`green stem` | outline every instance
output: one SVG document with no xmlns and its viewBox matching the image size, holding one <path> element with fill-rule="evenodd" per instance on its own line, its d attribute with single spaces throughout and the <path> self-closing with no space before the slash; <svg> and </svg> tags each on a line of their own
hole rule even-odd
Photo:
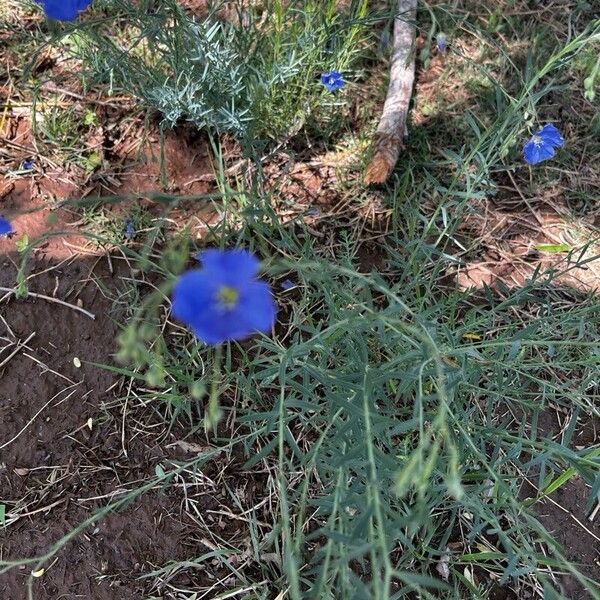
<svg viewBox="0 0 600 600">
<path fill-rule="evenodd" d="M 218 344 L 215 349 L 215 354 L 209 400 L 205 416 L 204 425 L 206 433 L 212 428 L 215 435 L 217 426 L 222 416 L 222 412 L 219 401 L 219 392 L 221 375 L 222 353 L 222 344 Z"/>
</svg>

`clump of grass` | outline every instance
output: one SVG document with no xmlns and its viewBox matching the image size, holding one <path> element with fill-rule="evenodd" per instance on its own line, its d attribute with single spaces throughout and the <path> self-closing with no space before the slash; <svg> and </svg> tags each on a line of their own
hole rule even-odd
<svg viewBox="0 0 600 600">
<path fill-rule="evenodd" d="M 99 167 L 102 161 L 98 153 L 85 148 L 84 137 L 94 123 L 91 119 L 92 112 L 90 111 L 84 115 L 72 105 L 64 107 L 64 102 L 57 99 L 39 102 L 35 94 L 32 113 L 32 129 L 37 139 L 47 154 L 53 154 L 57 160 L 66 165 L 74 163 L 90 173 Z"/>
<path fill-rule="evenodd" d="M 319 73 L 334 68 L 350 72 L 368 36 L 367 1 L 354 0 L 346 12 L 340 13 L 335 0 L 286 3 L 281 0 L 239 6 L 224 19 L 218 9 L 225 3 L 217 2 L 212 4 L 205 18 L 198 20 L 188 13 L 174 0 L 163 2 L 159 10 L 150 11 L 144 2 L 136 4 L 119 0 L 112 0 L 100 4 L 111 17 L 90 22 L 69 37 L 69 46 L 83 61 L 90 81 L 99 80 L 109 84 L 112 89 L 135 93 L 150 110 L 160 112 L 165 126 L 172 126 L 181 121 L 188 121 L 199 127 L 232 134 L 246 146 L 259 150 L 265 142 L 295 135 L 318 109 L 342 104 L 340 100 L 332 101 L 318 82 Z"/>
<path fill-rule="evenodd" d="M 385 257 L 384 277 L 359 273 L 353 244 L 337 246 L 335 265 L 315 248 L 268 218 L 268 212 L 244 230 L 242 239 L 269 255 L 279 246 L 297 259 L 276 262 L 270 272 L 277 278 L 292 276 L 296 285 L 286 327 L 287 344 L 261 337 L 249 347 L 227 349 L 223 373 L 206 373 L 205 386 L 217 375 L 226 417 L 234 405 L 237 422 L 250 433 L 244 442 L 249 470 L 259 467 L 269 473 L 277 497 L 270 501 L 276 513 L 276 533 L 258 542 L 257 553 L 281 556 L 281 571 L 274 574 L 267 564 L 260 565 L 273 590 L 288 586 L 292 597 L 353 598 L 358 588 L 364 597 L 389 598 L 413 591 L 425 597 L 483 597 L 493 580 L 506 583 L 533 578 L 551 594 L 553 569 L 574 573 L 592 593 L 594 587 L 554 546 L 552 560 L 534 547 L 537 539 L 552 540 L 526 508 L 547 491 L 563 484 L 577 472 L 591 486 L 597 475 L 594 450 L 557 445 L 537 434 L 532 424 L 548 406 L 561 406 L 579 416 L 594 413 L 588 400 L 567 390 L 557 373 L 568 372 L 587 382 L 597 370 L 600 358 L 589 354 L 600 338 L 597 302 L 555 307 L 561 293 L 539 280 L 501 300 L 490 294 L 475 305 L 464 293 L 441 293 L 437 286 L 443 258 L 427 244 L 428 232 L 409 236 L 410 225 L 397 230 L 380 250 Z M 201 350 L 193 339 L 183 346 L 177 333 L 177 354 L 163 362 L 171 395 L 176 384 L 187 391 L 195 365 L 211 363 L 211 350 Z M 538 495 L 526 503 L 518 499 L 524 476 L 538 480 Z M 402 203 L 407 220 L 419 221 L 418 195 Z M 434 568 L 445 560 L 449 568 L 447 582 L 438 577 Z M 476 583 L 477 568 L 491 575 Z"/>
<path fill-rule="evenodd" d="M 153 232 L 155 228 L 152 217 L 142 205 L 133 205 L 128 212 L 121 214 L 115 214 L 106 210 L 102 207 L 82 207 L 82 215 L 86 228 L 93 236 L 93 243 L 98 246 L 107 249 L 118 247 L 124 243 L 132 243 L 136 238 L 142 242 L 145 238 L 147 232 Z"/>
</svg>

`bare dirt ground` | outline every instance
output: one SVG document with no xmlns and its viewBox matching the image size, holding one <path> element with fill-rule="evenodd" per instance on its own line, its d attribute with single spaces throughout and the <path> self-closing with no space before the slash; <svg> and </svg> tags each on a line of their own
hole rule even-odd
<svg viewBox="0 0 600 600">
<path fill-rule="evenodd" d="M 0 489 L 0 503 L 6 506 L 6 525 L 0 536 L 1 553 L 4 559 L 22 559 L 41 555 L 94 512 L 151 477 L 157 464 L 189 458 L 207 445 L 206 439 L 177 427 L 165 435 L 164 424 L 148 418 L 151 407 L 129 394 L 124 379 L 94 364 L 114 364 L 115 337 L 125 317 L 123 307 L 113 300 L 133 276 L 123 258 L 89 246 L 79 234 L 80 216 L 74 209 L 49 210 L 53 199 L 78 198 L 86 188 L 101 193 L 132 194 L 143 199 L 143 192 L 161 191 L 157 136 L 146 140 L 130 132 L 121 155 L 109 143 L 115 168 L 82 182 L 69 173 L 32 175 L 4 181 L 0 211 L 21 213 L 13 220 L 17 234 L 0 240 L 0 288 L 12 290 L 21 256 L 15 251 L 15 241 L 25 231 L 31 240 L 44 233 L 63 232 L 41 243 L 30 258 L 26 270 L 29 291 L 39 296 L 19 300 L 6 291 L 0 292 Z M 166 491 L 157 489 L 85 529 L 47 564 L 43 575 L 34 580 L 35 599 L 77 598 L 98 599 L 157 597 L 173 597 L 159 587 L 178 584 L 178 573 L 143 579 L 144 575 L 172 561 L 193 559 L 217 547 L 194 515 L 198 514 L 217 531 L 222 540 L 238 541 L 246 535 L 243 521 L 236 520 L 238 492 L 242 504 L 253 502 L 265 483 L 251 475 L 239 483 L 241 461 L 229 455 Z M 203 194 L 209 189 L 205 142 L 187 139 L 182 133 L 168 135 L 165 142 L 166 172 L 169 193 Z M 26 585 L 32 569 L 29 565 L 0 575 L 0 597 L 15 600 L 26 598 Z M 205 590 L 228 576 L 222 560 L 215 559 L 206 570 L 202 565 L 195 570 L 196 581 L 185 583 Z M 18 135 L 20 145 L 35 152 L 21 125 L 9 130 L 8 140 Z M 191 207 L 184 214 L 194 213 L 200 236 L 205 225 L 201 212 Z"/>
<path fill-rule="evenodd" d="M 120 382 L 107 371 L 89 364 L 110 362 L 117 328 L 111 300 L 105 297 L 96 283 L 115 289 L 119 276 L 109 271 L 104 257 L 82 257 L 71 247 L 79 240 L 62 236 L 44 244 L 30 262 L 27 270 L 30 291 L 51 298 L 19 300 L 4 297 L 0 310 L 3 351 L 1 355 L 2 423 L 1 461 L 2 501 L 7 507 L 7 526 L 2 535 L 3 557 L 18 558 L 35 556 L 47 549 L 127 481 L 143 476 L 149 462 L 145 445 L 134 443 L 128 450 L 129 460 L 119 468 L 123 451 L 118 430 L 104 407 L 113 401 Z M 111 584 L 118 584 L 118 572 L 134 566 L 121 548 L 135 549 L 138 572 L 150 548 L 159 549 L 161 558 L 170 558 L 177 543 L 173 525 L 165 537 L 153 520 L 165 498 L 148 498 L 139 506 L 131 506 L 127 520 L 122 516 L 112 517 L 68 546 L 57 562 L 35 584 L 39 598 L 75 597 L 108 598 L 115 596 Z M 16 569 L 0 577 L 3 598 L 24 598 L 29 569 Z M 0 283 L 5 289 L 14 287 L 18 257 L 12 240 L 0 241 L 3 260 Z M 3 200 L 3 208 L 27 210 L 37 206 L 28 186 L 19 182 Z M 44 211 L 20 217 L 16 226 L 34 234 L 46 229 Z M 128 598 L 140 597 L 140 584 L 124 585 L 119 592 Z M 98 587 L 95 579 L 110 571 L 114 580 Z M 95 320 L 77 310 L 77 306 L 93 312 Z M 63 212 L 61 228 L 68 227 L 69 215 Z M 35 182 L 35 189 L 47 192 L 44 182 Z M 163 531 L 171 525 L 167 520 L 161 524 Z M 70 303 L 65 307 L 52 299 Z M 123 546 L 114 543 L 119 538 Z"/>
</svg>

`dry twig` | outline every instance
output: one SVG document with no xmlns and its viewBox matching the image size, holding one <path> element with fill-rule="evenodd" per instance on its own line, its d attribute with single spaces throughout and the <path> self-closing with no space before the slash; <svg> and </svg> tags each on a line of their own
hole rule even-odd
<svg viewBox="0 0 600 600">
<path fill-rule="evenodd" d="M 5 366 L 22 348 L 26 346 L 31 339 L 36 335 L 36 332 L 32 332 L 23 343 L 20 339 L 16 344 L 16 346 L 9 356 L 4 359 L 0 364 L 0 368 Z"/>
<path fill-rule="evenodd" d="M 51 297 L 43 294 L 31 292 L 27 291 L 27 297 L 31 296 L 32 297 L 41 299 L 67 307 L 77 311 L 87 316 L 93 320 L 95 319 L 95 315 L 79 306 L 63 301 L 57 298 Z M 7 295 L 15 295 L 15 297 L 17 293 L 17 289 L 13 288 L 0 287 L 0 292 L 6 292 Z"/>
<path fill-rule="evenodd" d="M 403 138 L 406 134 L 406 123 L 409 105 L 414 81 L 415 69 L 415 25 L 417 0 L 398 0 L 398 13 L 395 19 L 394 27 L 393 44 L 389 87 L 381 118 L 376 132 L 373 157 L 367 168 L 364 180 L 366 184 L 375 184 L 385 182 L 394 168 L 403 145 Z"/>
</svg>

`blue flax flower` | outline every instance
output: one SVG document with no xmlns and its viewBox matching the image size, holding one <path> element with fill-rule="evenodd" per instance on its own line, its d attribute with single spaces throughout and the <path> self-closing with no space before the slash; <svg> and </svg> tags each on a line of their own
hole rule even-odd
<svg viewBox="0 0 600 600">
<path fill-rule="evenodd" d="M 256 332 L 266 332 L 271 329 L 275 321 L 277 309 L 268 284 L 256 278 L 259 268 L 259 260 L 251 253 L 244 250 L 208 250 L 201 253 L 198 257 L 204 267 L 200 270 L 192 270 L 183 274 L 176 283 L 173 293 L 172 311 L 175 317 L 190 327 L 196 336 L 207 344 L 217 344 L 230 340 L 241 340 Z"/>
<path fill-rule="evenodd" d="M 335 70 L 329 71 L 331 72 L 321 74 L 320 79 L 321 82 L 326 88 L 329 92 L 333 92 L 342 88 L 345 86 L 345 82 L 341 73 Z"/>
<path fill-rule="evenodd" d="M 10 222 L 4 218 L 0 216 L 0 236 L 5 236 L 10 234 L 13 232 L 13 228 Z"/>
<path fill-rule="evenodd" d="M 75 20 L 80 12 L 84 10 L 91 4 L 92 0 L 37 0 L 43 7 L 47 16 L 53 19 L 67 21 Z"/>
<path fill-rule="evenodd" d="M 564 140 L 559 132 L 553 124 L 546 124 L 543 128 L 536 133 L 524 146 L 523 151 L 523 155 L 525 160 L 528 164 L 533 165 L 551 158 L 555 155 L 555 149 L 564 146 Z"/>
<path fill-rule="evenodd" d="M 131 217 L 127 217 L 124 222 L 124 227 L 123 229 L 126 240 L 131 240 L 135 237 L 136 233 L 135 228 L 133 221 Z"/>
<path fill-rule="evenodd" d="M 444 54 L 447 48 L 447 39 L 446 35 L 442 32 L 441 32 L 437 34 L 436 39 L 436 44 L 438 52 L 442 54 Z"/>
</svg>

